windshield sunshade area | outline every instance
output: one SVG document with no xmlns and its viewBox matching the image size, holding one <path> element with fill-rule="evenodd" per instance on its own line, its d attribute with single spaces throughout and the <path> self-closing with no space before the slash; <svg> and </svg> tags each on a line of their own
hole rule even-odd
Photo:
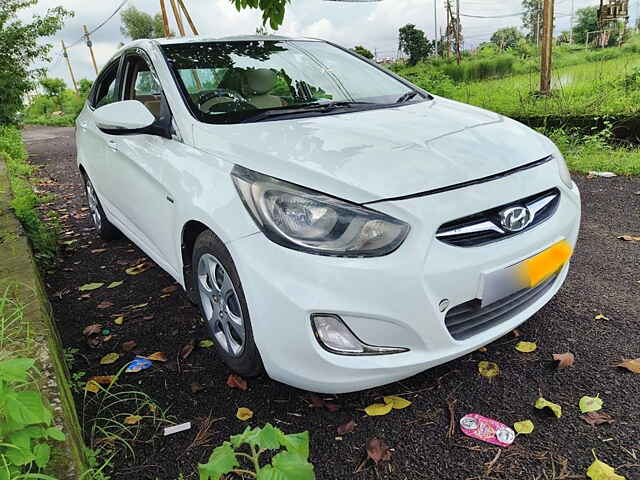
<svg viewBox="0 0 640 480">
<path fill-rule="evenodd" d="M 169 44 L 161 47 L 192 112 L 199 120 L 208 123 L 233 123 L 299 116 L 310 116 L 376 108 L 424 100 L 424 96 L 382 70 L 337 47 L 320 41 L 283 40 L 222 41 Z"/>
</svg>

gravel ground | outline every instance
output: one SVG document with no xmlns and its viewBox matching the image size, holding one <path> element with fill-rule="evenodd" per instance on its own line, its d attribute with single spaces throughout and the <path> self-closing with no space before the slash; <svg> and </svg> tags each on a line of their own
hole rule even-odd
<svg viewBox="0 0 640 480">
<path fill-rule="evenodd" d="M 619 241 L 616 237 L 625 234 L 640 236 L 640 178 L 589 179 L 576 175 L 583 197 L 583 226 L 570 275 L 562 291 L 519 331 L 519 339 L 513 332 L 487 347 L 487 352 L 476 352 L 396 384 L 330 399 L 341 408 L 335 412 L 309 407 L 308 393 L 262 378 L 249 380 L 248 391 L 232 390 L 225 384 L 230 371 L 216 358 L 212 349 L 197 348 L 184 360 L 178 356 L 184 345 L 207 337 L 197 312 L 179 290 L 166 294 L 161 291 L 175 282 L 157 266 L 136 277 L 123 272 L 146 256 L 126 239 L 106 244 L 94 236 L 74 159 L 73 129 L 37 127 L 24 130 L 32 163 L 43 166 L 41 190 L 57 195 L 43 210 L 57 210 L 62 225 L 64 246 L 58 261 L 44 275 L 63 343 L 73 355 L 72 372 L 86 372 L 81 381 L 95 375 L 113 375 L 137 353 L 166 352 L 169 361 L 121 380 L 150 396 L 173 423 L 192 422 L 193 429 L 167 437 L 161 436 L 162 422 L 147 418 L 130 430 L 138 436 L 130 441 L 135 457 L 89 420 L 98 412 L 95 399 L 78 388 L 76 402 L 83 417 L 87 443 L 120 452 L 111 461 L 112 479 L 159 479 L 196 478 L 196 465 L 206 459 L 214 446 L 247 425 L 234 417 L 237 407 L 247 407 L 255 411 L 251 426 L 271 422 L 287 432 L 311 431 L 311 457 L 319 479 L 582 479 L 595 454 L 629 479 L 640 479 L 640 385 L 638 376 L 614 366 L 623 359 L 640 358 L 640 243 Z M 533 435 L 518 437 L 512 447 L 503 450 L 465 437 L 457 430 L 448 434 L 452 412 L 456 422 L 467 412 L 477 412 L 509 424 L 528 418 L 537 425 Z M 614 424 L 591 426 L 581 420 L 577 404 L 581 396 L 599 394 L 604 401 L 604 411 L 616 419 Z M 413 404 L 383 417 L 366 417 L 361 409 L 387 394 L 401 394 Z M 392 449 L 392 461 L 362 465 L 367 439 L 381 437 Z M 95 349 L 88 346 L 82 329 L 97 322 L 109 330 L 112 337 Z M 122 343 L 132 339 L 138 346 L 111 365 L 99 365 L 100 357 L 112 351 L 121 352 Z M 540 395 L 563 406 L 560 420 L 532 406 Z M 478 361 L 495 361 L 501 368 L 500 376 L 489 380 L 478 375 Z M 557 371 L 550 356 L 569 351 L 576 355 L 575 366 Z M 124 281 L 122 286 L 82 294 L 77 288 L 86 283 Z M 528 355 L 513 350 L 518 340 L 536 341 L 539 349 Z M 352 419 L 358 424 L 354 432 L 337 439 L 336 427 Z M 102 414 L 127 416 L 135 407 L 131 401 Z M 126 318 L 121 326 L 113 322 L 120 313 Z M 601 313 L 608 319 L 594 318 Z"/>
</svg>

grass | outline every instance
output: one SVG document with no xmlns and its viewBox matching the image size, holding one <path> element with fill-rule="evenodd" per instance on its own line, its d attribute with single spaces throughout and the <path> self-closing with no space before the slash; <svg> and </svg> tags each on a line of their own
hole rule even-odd
<svg viewBox="0 0 640 480">
<path fill-rule="evenodd" d="M 25 306 L 16 301 L 13 297 L 11 287 L 5 287 L 4 291 L 0 291 L 0 361 L 6 360 L 10 358 L 27 357 L 31 357 L 33 353 L 34 340 L 33 333 L 30 323 L 24 316 Z"/>
<path fill-rule="evenodd" d="M 57 223 L 54 219 L 47 224 L 41 221 L 37 208 L 42 203 L 42 199 L 34 192 L 31 182 L 34 175 L 34 168 L 27 161 L 27 155 L 20 132 L 15 126 L 0 126 L 0 155 L 6 162 L 13 195 L 11 206 L 16 216 L 20 220 L 32 243 L 37 259 L 46 263 L 54 258 L 57 252 Z"/>
</svg>

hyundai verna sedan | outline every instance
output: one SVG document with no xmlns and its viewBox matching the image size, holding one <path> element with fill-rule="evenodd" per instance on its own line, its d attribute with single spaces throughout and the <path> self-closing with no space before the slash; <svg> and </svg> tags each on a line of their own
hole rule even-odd
<svg viewBox="0 0 640 480">
<path fill-rule="evenodd" d="M 556 294 L 566 277 L 580 222 L 580 196 L 558 149 L 546 137 L 506 117 L 431 94 L 347 50 L 324 41 L 275 37 L 139 40 L 120 49 L 102 71 L 77 122 L 78 161 L 96 229 L 105 240 L 124 233 L 183 286 L 207 322 L 219 356 L 233 370 L 248 377 L 265 371 L 271 378 L 307 390 L 328 393 L 355 391 L 403 379 L 484 346 L 527 320 Z"/>
</svg>

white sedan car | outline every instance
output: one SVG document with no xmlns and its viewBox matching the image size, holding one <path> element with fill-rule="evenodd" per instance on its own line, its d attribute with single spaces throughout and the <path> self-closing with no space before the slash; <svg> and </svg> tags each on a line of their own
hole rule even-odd
<svg viewBox="0 0 640 480">
<path fill-rule="evenodd" d="M 527 320 L 556 294 L 566 277 L 580 222 L 580 196 L 558 149 L 543 135 L 500 115 L 432 95 L 351 52 L 324 41 L 275 37 L 232 37 L 134 41 L 120 49 L 102 70 L 77 122 L 78 165 L 82 173 L 96 230 L 106 240 L 123 232 L 184 287 L 208 323 L 219 357 L 233 370 L 248 377 L 265 371 L 271 378 L 307 390 L 328 393 L 355 391 L 403 379 L 484 346 Z"/>
</svg>

